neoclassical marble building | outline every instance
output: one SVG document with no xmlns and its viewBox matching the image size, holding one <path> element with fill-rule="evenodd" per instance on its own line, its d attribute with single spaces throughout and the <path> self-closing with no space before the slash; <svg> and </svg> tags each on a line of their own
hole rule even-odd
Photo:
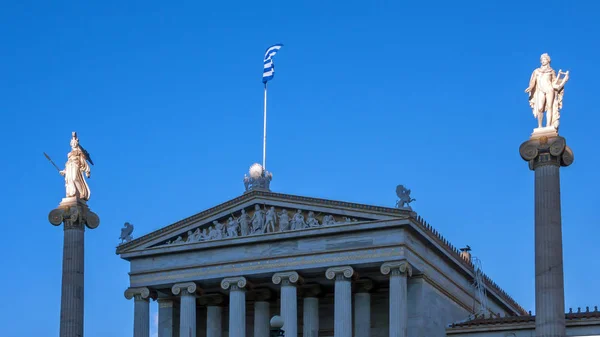
<svg viewBox="0 0 600 337">
<path fill-rule="evenodd" d="M 482 306 L 473 285 L 476 273 L 473 263 L 411 209 L 390 208 L 274 193 L 264 190 L 249 190 L 241 196 L 126 243 L 117 246 L 117 254 L 130 263 L 130 283 L 124 297 L 134 300 L 134 337 L 149 337 L 149 304 L 152 299 L 159 304 L 159 336 L 253 337 L 268 337 L 270 316 L 277 314 L 283 318 L 286 337 L 325 337 L 385 337 L 446 337 L 446 330 L 450 324 L 466 320 Z M 487 314 L 506 316 L 528 315 L 526 311 L 488 277 L 483 276 Z"/>
</svg>

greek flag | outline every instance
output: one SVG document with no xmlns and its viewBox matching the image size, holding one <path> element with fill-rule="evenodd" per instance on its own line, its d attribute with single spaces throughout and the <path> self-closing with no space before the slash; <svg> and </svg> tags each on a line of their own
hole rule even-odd
<svg viewBox="0 0 600 337">
<path fill-rule="evenodd" d="M 263 77 L 262 82 L 266 84 L 269 81 L 274 77 L 274 66 L 272 58 L 279 50 L 283 45 L 284 44 L 276 44 L 266 49 L 264 60 L 264 66 Z"/>
</svg>

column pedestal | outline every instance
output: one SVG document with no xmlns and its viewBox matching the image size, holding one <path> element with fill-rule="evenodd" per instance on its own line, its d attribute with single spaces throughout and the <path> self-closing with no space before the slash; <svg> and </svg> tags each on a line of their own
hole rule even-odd
<svg viewBox="0 0 600 337">
<path fill-rule="evenodd" d="M 349 266 L 345 266 L 341 267 L 333 267 L 326 270 L 326 278 L 331 280 L 335 279 L 334 304 L 334 337 L 352 337 L 352 304 L 351 279 L 354 274 L 353 268 Z"/>
<path fill-rule="evenodd" d="M 407 337 L 408 326 L 407 297 L 407 277 L 412 275 L 412 267 L 405 261 L 399 261 L 395 262 L 386 262 L 381 267 L 382 274 L 390 276 L 389 291 L 389 337 Z"/>
<path fill-rule="evenodd" d="M 150 330 L 149 303 L 149 298 L 156 296 L 146 287 L 142 287 L 138 288 L 130 288 L 125 291 L 125 297 L 128 299 L 134 298 L 134 330 L 133 337 L 145 337 L 149 336 Z"/>
<path fill-rule="evenodd" d="M 77 198 L 73 197 L 63 199 L 58 208 L 53 210 L 49 214 L 49 222 L 53 225 L 58 226 L 64 222 L 64 234 L 63 251 L 60 326 L 59 337 L 78 337 L 83 336 L 84 312 L 84 230 L 86 226 L 90 229 L 98 228 L 100 218 L 94 213 L 90 211 L 85 201 Z"/>
<path fill-rule="evenodd" d="M 281 284 L 281 305 L 280 314 L 283 320 L 284 324 L 282 329 L 285 331 L 285 335 L 297 337 L 298 332 L 297 319 L 298 315 L 297 310 L 297 291 L 296 284 L 302 280 L 298 273 L 294 271 L 289 272 L 275 273 L 272 278 L 273 284 Z"/>
<path fill-rule="evenodd" d="M 222 289 L 229 290 L 229 298 L 230 302 L 229 307 L 229 337 L 246 337 L 246 292 L 247 280 L 243 277 L 234 277 L 232 278 L 226 278 L 222 280 L 221 285 Z"/>
<path fill-rule="evenodd" d="M 565 138 L 559 136 L 551 137 L 533 138 L 523 143 L 520 148 L 521 157 L 529 163 L 529 168 L 534 171 L 535 181 L 535 283 L 536 337 L 564 337 L 566 333 L 564 301 L 564 283 L 563 266 L 560 182 L 559 170 L 561 166 L 570 166 L 574 160 L 573 152 L 566 144 Z"/>
<path fill-rule="evenodd" d="M 197 285 L 193 282 L 174 284 L 171 290 L 174 295 L 180 295 L 180 327 L 179 336 L 181 337 L 196 336 L 196 292 L 199 290 Z"/>
</svg>

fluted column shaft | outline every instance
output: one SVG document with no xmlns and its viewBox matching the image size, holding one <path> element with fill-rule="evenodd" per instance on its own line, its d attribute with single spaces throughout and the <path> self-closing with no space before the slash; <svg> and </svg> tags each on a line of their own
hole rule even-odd
<svg viewBox="0 0 600 337">
<path fill-rule="evenodd" d="M 385 275 L 389 275 L 389 337 L 407 337 L 408 326 L 407 297 L 407 277 L 412 275 L 412 267 L 405 261 L 385 262 L 381 267 L 381 272 Z"/>
<path fill-rule="evenodd" d="M 207 306 L 207 324 L 206 337 L 222 337 L 222 306 Z"/>
<path fill-rule="evenodd" d="M 149 300 L 141 297 L 141 295 L 136 295 L 134 298 L 134 337 L 148 337 L 150 332 L 149 309 Z"/>
<path fill-rule="evenodd" d="M 172 291 L 174 295 L 180 295 L 180 328 L 179 333 L 180 337 L 196 336 L 196 294 L 199 289 L 198 289 L 196 284 L 192 282 L 173 284 Z"/>
<path fill-rule="evenodd" d="M 195 295 L 183 290 L 181 294 L 181 298 L 180 301 L 181 305 L 180 318 L 180 336 L 196 336 L 196 304 Z"/>
<path fill-rule="evenodd" d="M 98 228 L 100 219 L 97 214 L 91 211 L 84 200 L 74 197 L 63 198 L 58 208 L 49 212 L 48 219 L 52 225 L 57 226 L 64 224 L 64 231 L 62 273 L 60 319 L 59 337 L 82 337 L 84 332 L 84 231 L 85 227 L 92 229 Z"/>
<path fill-rule="evenodd" d="M 233 278 L 225 278 L 221 283 L 222 289 L 229 290 L 229 301 L 230 299 L 229 308 L 229 337 L 246 337 L 246 292 L 245 288 L 247 284 L 247 280 L 243 277 L 235 277 Z"/>
<path fill-rule="evenodd" d="M 564 285 L 562 239 L 561 201 L 560 188 L 560 175 L 559 171 L 561 166 L 569 166 L 574 160 L 573 151 L 566 145 L 566 141 L 562 136 L 533 138 L 521 145 L 520 152 L 523 159 L 529 162 L 529 167 L 534 170 L 535 228 L 535 267 L 536 337 L 566 337 L 566 330 L 564 304 Z"/>
<path fill-rule="evenodd" d="M 138 288 L 128 288 L 125 292 L 125 297 L 128 299 L 134 299 L 134 328 L 133 337 L 148 337 L 150 330 L 149 303 L 149 299 L 152 297 L 156 298 L 152 292 L 146 287 L 140 287 Z"/>
<path fill-rule="evenodd" d="M 173 310 L 174 308 L 174 304 L 172 299 L 158 299 L 158 337 L 174 337 L 173 331 L 174 325 L 174 319 L 175 319 Z"/>
<path fill-rule="evenodd" d="M 303 315 L 303 337 L 318 337 L 319 327 L 319 299 L 316 297 L 305 297 L 303 301 L 304 306 Z"/>
<path fill-rule="evenodd" d="M 354 337 L 370 337 L 371 310 L 371 296 L 369 292 L 373 288 L 372 281 L 366 279 L 357 281 L 357 289 L 354 298 Z"/>
<path fill-rule="evenodd" d="M 371 294 L 364 292 L 354 294 L 354 317 L 355 321 L 354 330 L 354 337 L 370 337 L 370 310 Z"/>
<path fill-rule="evenodd" d="M 559 165 L 543 165 L 535 168 L 535 250 L 536 328 L 538 337 L 564 337 L 566 332 L 565 323 L 563 262 L 561 216 Z"/>
<path fill-rule="evenodd" d="M 344 267 L 333 267 L 326 270 L 326 277 L 329 279 L 335 279 L 334 302 L 334 337 L 352 337 L 352 299 L 351 278 L 354 274 L 354 270 L 349 265 Z"/>
<path fill-rule="evenodd" d="M 255 315 L 254 316 L 254 337 L 269 337 L 270 307 L 269 302 L 265 301 L 255 301 L 254 306 Z"/>
<path fill-rule="evenodd" d="M 284 324 L 282 328 L 285 332 L 286 336 L 292 336 L 297 337 L 298 326 L 297 325 L 297 319 L 298 315 L 297 310 L 297 292 L 296 283 L 300 282 L 301 278 L 297 272 L 293 271 L 289 272 L 275 273 L 272 278 L 273 284 L 281 284 L 281 305 L 280 314 L 283 320 Z"/>
<path fill-rule="evenodd" d="M 83 336 L 84 325 L 84 227 L 82 223 L 69 226 L 65 225 L 64 230 L 62 287 L 61 292 L 60 337 L 70 337 Z"/>
</svg>

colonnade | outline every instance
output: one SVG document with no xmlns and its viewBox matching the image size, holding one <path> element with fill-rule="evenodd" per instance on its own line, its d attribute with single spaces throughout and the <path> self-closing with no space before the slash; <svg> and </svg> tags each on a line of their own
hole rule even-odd
<svg viewBox="0 0 600 337">
<path fill-rule="evenodd" d="M 371 297 L 369 292 L 373 286 L 372 281 L 358 279 L 355 270 L 350 266 L 329 267 L 325 273 L 325 278 L 334 281 L 334 337 L 370 337 Z M 170 291 L 176 296 L 180 296 L 179 337 L 196 337 L 196 302 L 199 297 L 200 304 L 207 307 L 206 337 L 221 337 L 223 329 L 222 324 L 222 296 L 217 294 L 205 295 L 196 282 L 187 282 L 174 284 Z M 406 260 L 383 263 L 380 268 L 381 273 L 389 277 L 389 337 L 407 337 L 407 278 L 412 275 L 412 268 Z M 286 271 L 272 274 L 272 281 L 280 290 L 280 314 L 284 322 L 285 337 L 298 337 L 298 286 L 304 282 L 302 277 L 297 271 Z M 229 337 L 246 337 L 246 292 L 253 287 L 244 276 L 224 278 L 220 284 L 221 288 L 229 293 Z M 150 324 L 149 311 L 149 301 L 156 298 L 155 293 L 148 287 L 126 289 L 125 298 L 134 299 L 134 337 L 148 337 Z M 315 285 L 303 288 L 303 325 L 301 329 L 303 337 L 319 337 L 319 287 Z M 270 306 L 268 292 L 263 293 L 259 291 L 254 294 L 254 337 L 269 337 Z M 172 312 L 173 300 L 159 300 L 159 337 L 173 337 L 172 324 L 174 318 Z M 354 282 L 356 290 L 354 296 L 354 309 L 352 305 L 352 286 Z M 161 327 L 161 322 L 167 326 Z"/>
</svg>

